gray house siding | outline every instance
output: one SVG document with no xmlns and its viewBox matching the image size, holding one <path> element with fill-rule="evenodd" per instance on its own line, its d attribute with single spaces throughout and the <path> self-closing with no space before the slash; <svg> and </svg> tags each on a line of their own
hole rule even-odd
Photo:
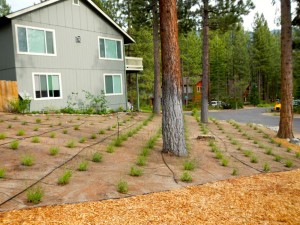
<svg viewBox="0 0 300 225">
<path fill-rule="evenodd" d="M 10 23 L 9 23 L 5 25 L 0 30 L 0 47 L 1 51 L 0 58 L 0 80 L 5 80 L 16 81 L 15 68 L 14 50 L 13 43 L 12 28 Z"/>
<path fill-rule="evenodd" d="M 125 85 L 126 81 L 125 76 L 125 56 L 123 51 L 123 60 L 107 60 L 99 59 L 98 36 L 102 37 L 118 39 L 124 43 L 123 35 L 106 21 L 99 16 L 91 6 L 82 1 L 80 2 L 80 6 L 73 5 L 71 0 L 66 0 L 41 9 L 36 10 L 18 17 L 12 20 L 12 25 L 13 43 L 15 51 L 15 63 L 19 92 L 25 91 L 34 97 L 33 82 L 33 73 L 58 73 L 61 75 L 62 99 L 40 99 L 32 101 L 31 106 L 32 111 L 48 108 L 58 109 L 66 106 L 68 96 L 77 91 L 82 99 L 84 96 L 81 90 L 86 90 L 94 94 L 99 94 L 104 88 L 104 74 L 120 74 L 122 77 L 122 83 L 123 95 L 106 96 L 110 108 L 126 107 Z M 55 30 L 56 56 L 31 55 L 27 54 L 17 54 L 17 48 L 16 25 L 27 26 Z M 75 43 L 75 36 L 81 36 L 81 43 Z"/>
</svg>

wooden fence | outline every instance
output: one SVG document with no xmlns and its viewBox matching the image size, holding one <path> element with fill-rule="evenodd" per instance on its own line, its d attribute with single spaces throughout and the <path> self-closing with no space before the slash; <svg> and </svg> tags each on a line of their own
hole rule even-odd
<svg viewBox="0 0 300 225">
<path fill-rule="evenodd" d="M 18 98 L 18 93 L 17 82 L 15 81 L 6 81 L 0 80 L 0 111 L 6 111 L 8 108 L 9 101 L 13 99 Z"/>
</svg>

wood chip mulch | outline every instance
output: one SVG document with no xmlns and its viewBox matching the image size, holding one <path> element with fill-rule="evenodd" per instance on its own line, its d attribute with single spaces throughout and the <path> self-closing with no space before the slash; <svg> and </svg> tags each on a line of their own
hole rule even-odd
<svg viewBox="0 0 300 225">
<path fill-rule="evenodd" d="M 293 170 L 295 171 L 276 173 L 264 174 L 227 180 L 203 185 L 184 188 L 172 191 L 151 194 L 115 200 L 108 200 L 97 202 L 91 202 L 76 204 L 43 207 L 24 210 L 4 212 L 0 214 L 0 224 L 300 224 L 300 170 Z"/>
</svg>

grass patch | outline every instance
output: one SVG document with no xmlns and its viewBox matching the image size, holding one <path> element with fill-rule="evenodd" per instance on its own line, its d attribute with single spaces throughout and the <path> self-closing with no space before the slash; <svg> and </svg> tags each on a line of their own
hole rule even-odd
<svg viewBox="0 0 300 225">
<path fill-rule="evenodd" d="M 296 158 L 300 158 L 300 152 L 296 152 L 295 155 Z"/>
<path fill-rule="evenodd" d="M 17 136 L 21 136 L 25 135 L 25 131 L 24 130 L 20 130 L 17 132 Z"/>
<path fill-rule="evenodd" d="M 288 160 L 285 161 L 285 167 L 288 167 L 289 168 L 293 166 L 293 161 L 288 159 Z"/>
<path fill-rule="evenodd" d="M 231 143 L 233 145 L 237 145 L 239 143 L 235 140 L 232 140 Z"/>
<path fill-rule="evenodd" d="M 27 195 L 27 201 L 32 203 L 34 204 L 38 204 L 41 200 L 44 195 L 44 193 L 43 189 L 39 186 L 37 187 L 33 187 L 29 189 L 28 188 Z"/>
<path fill-rule="evenodd" d="M 35 136 L 36 137 L 32 137 L 32 143 L 39 143 L 40 141 L 39 137 Z"/>
<path fill-rule="evenodd" d="M 17 140 L 15 140 L 10 143 L 10 148 L 14 150 L 18 149 L 19 147 L 19 141 Z"/>
<path fill-rule="evenodd" d="M 84 161 L 80 162 L 80 163 L 77 169 L 79 170 L 77 171 L 87 171 L 88 166 L 88 162 L 87 161 Z"/>
<path fill-rule="evenodd" d="M 290 152 L 293 150 L 291 148 L 286 148 L 288 149 L 285 151 Z"/>
<path fill-rule="evenodd" d="M 66 170 L 58 179 L 58 184 L 60 185 L 64 185 L 68 184 L 70 179 L 72 176 L 72 171 L 68 170 Z"/>
<path fill-rule="evenodd" d="M 13 128 L 12 127 L 12 125 L 10 124 L 6 127 L 9 129 Z"/>
<path fill-rule="evenodd" d="M 2 140 L 6 138 L 8 136 L 4 133 L 0 133 L 0 140 Z"/>
<path fill-rule="evenodd" d="M 276 162 L 280 162 L 282 159 L 283 158 L 279 155 L 275 155 L 274 161 L 275 159 Z"/>
<path fill-rule="evenodd" d="M 20 124 L 23 125 L 27 125 L 29 123 L 25 121 L 24 121 Z"/>
<path fill-rule="evenodd" d="M 76 145 L 75 141 L 73 140 L 71 140 L 66 143 L 66 147 L 70 148 L 74 148 Z"/>
<path fill-rule="evenodd" d="M 258 161 L 257 157 L 258 156 L 252 155 L 250 160 L 252 164 L 253 163 L 257 163 Z"/>
<path fill-rule="evenodd" d="M 229 160 L 227 158 L 223 158 L 221 161 L 221 165 L 225 167 L 228 166 Z"/>
<path fill-rule="evenodd" d="M 24 155 L 21 159 L 21 164 L 25 166 L 32 166 L 34 163 L 34 158 L 30 155 Z"/>
<path fill-rule="evenodd" d="M 188 171 L 184 171 L 180 179 L 181 181 L 186 182 L 192 182 L 192 177 Z"/>
<path fill-rule="evenodd" d="M 195 161 L 185 161 L 183 165 L 184 166 L 184 170 L 190 170 L 190 171 L 195 169 L 196 165 Z"/>
<path fill-rule="evenodd" d="M 81 137 L 79 141 L 79 143 L 83 143 L 86 142 L 87 138 L 86 140 L 86 137 Z"/>
<path fill-rule="evenodd" d="M 109 131 L 113 128 L 109 127 L 105 130 Z"/>
<path fill-rule="evenodd" d="M 6 173 L 6 169 L 4 168 L 0 168 L 0 178 L 5 178 Z"/>
<path fill-rule="evenodd" d="M 120 147 L 122 143 L 122 139 L 121 138 L 117 138 L 112 142 L 113 146 L 118 147 Z"/>
<path fill-rule="evenodd" d="M 244 156 L 249 157 L 252 155 L 252 151 L 250 150 L 246 150 L 243 152 Z"/>
<path fill-rule="evenodd" d="M 56 133 L 52 132 L 51 134 L 50 132 L 50 138 L 55 138 L 56 137 Z"/>
<path fill-rule="evenodd" d="M 51 147 L 49 150 L 49 154 L 53 156 L 57 155 L 59 151 L 59 148 L 57 147 Z"/>
<path fill-rule="evenodd" d="M 141 176 L 143 171 L 140 169 L 134 166 L 132 166 L 130 170 L 130 171 L 129 175 L 132 176 Z"/>
<path fill-rule="evenodd" d="M 103 157 L 101 153 L 97 152 L 95 152 L 92 156 L 92 161 L 95 162 L 101 162 Z"/>
<path fill-rule="evenodd" d="M 38 125 L 37 127 L 36 125 L 33 130 L 34 131 L 38 131 L 39 129 Z"/>
<path fill-rule="evenodd" d="M 74 128 L 74 130 L 79 130 L 79 125 L 75 125 Z"/>
<path fill-rule="evenodd" d="M 105 129 L 104 131 L 103 129 L 99 131 L 99 134 L 105 134 Z"/>
<path fill-rule="evenodd" d="M 271 148 L 267 148 L 269 149 L 266 149 L 265 154 L 269 155 L 273 155 L 273 152 Z"/>
<path fill-rule="evenodd" d="M 238 169 L 237 168 L 233 168 L 231 175 L 236 176 L 238 173 Z"/>
<path fill-rule="evenodd" d="M 277 144 L 278 147 L 281 147 L 282 145 L 281 141 L 280 143 L 279 141 Z"/>
<path fill-rule="evenodd" d="M 96 139 L 97 137 L 97 135 L 96 134 L 92 134 L 90 137 L 90 139 Z"/>
<path fill-rule="evenodd" d="M 67 134 L 68 132 L 69 131 L 65 129 L 64 131 L 63 129 L 63 134 Z"/>
<path fill-rule="evenodd" d="M 37 118 L 36 121 L 36 123 L 41 123 L 41 119 L 39 118 Z"/>
<path fill-rule="evenodd" d="M 150 149 L 146 147 L 144 147 L 141 152 L 140 155 L 143 156 L 147 157 L 149 155 L 150 151 Z"/>
<path fill-rule="evenodd" d="M 263 167 L 263 171 L 266 172 L 270 171 L 270 165 L 268 163 L 264 163 Z"/>
<path fill-rule="evenodd" d="M 120 180 L 117 185 L 117 190 L 119 193 L 126 194 L 128 191 L 128 183 L 125 181 L 124 180 Z"/>
<path fill-rule="evenodd" d="M 253 142 L 254 144 L 258 144 L 258 141 L 254 140 Z"/>
<path fill-rule="evenodd" d="M 113 153 L 115 149 L 116 148 L 112 145 L 108 145 L 106 151 L 106 152 L 111 153 Z"/>
<path fill-rule="evenodd" d="M 136 164 L 139 166 L 145 166 L 146 164 L 146 157 L 141 155 L 137 158 L 137 160 Z"/>
</svg>

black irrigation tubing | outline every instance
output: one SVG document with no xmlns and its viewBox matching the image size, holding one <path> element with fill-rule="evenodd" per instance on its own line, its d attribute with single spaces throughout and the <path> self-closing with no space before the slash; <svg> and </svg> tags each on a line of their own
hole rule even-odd
<svg viewBox="0 0 300 225">
<path fill-rule="evenodd" d="M 228 152 L 228 149 L 226 144 L 224 140 L 218 136 L 213 131 L 207 127 L 208 130 L 216 137 L 221 140 L 221 141 L 225 147 L 226 152 L 230 155 L 230 157 L 234 158 L 235 159 L 246 166 L 251 168 L 255 170 L 256 171 L 260 172 L 260 173 L 264 171 L 262 171 L 257 169 L 246 163 L 234 156 Z"/>
<path fill-rule="evenodd" d="M 62 167 L 73 159 L 86 149 L 101 143 L 108 139 L 109 138 L 113 136 L 117 135 L 118 132 L 116 132 L 112 134 L 107 136 L 99 141 L 90 145 L 86 146 L 79 151 L 73 156 L 61 164 L 57 166 L 52 170 L 39 179 L 35 182 L 30 185 L 21 191 L 16 194 L 12 196 L 8 199 L 0 203 L 0 207 L 6 203 L 12 200 L 18 196 L 22 194 L 32 187 L 40 182 L 55 171 L 56 170 Z M 122 131 L 126 129 L 130 128 L 140 122 L 137 122 L 121 130 Z"/>
<path fill-rule="evenodd" d="M 175 176 L 175 173 L 174 172 L 169 166 L 166 162 L 164 156 L 164 152 L 161 152 L 161 155 L 164 163 L 171 172 L 173 176 L 173 180 L 176 181 L 174 182 L 178 184 L 178 182 Z"/>
</svg>

